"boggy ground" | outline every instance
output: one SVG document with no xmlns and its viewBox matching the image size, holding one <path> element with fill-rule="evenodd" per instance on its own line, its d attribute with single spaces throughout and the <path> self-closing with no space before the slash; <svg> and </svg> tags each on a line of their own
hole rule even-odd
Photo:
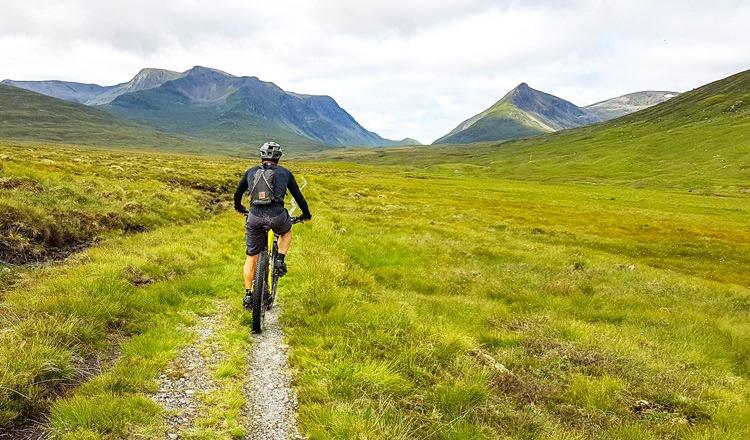
<svg viewBox="0 0 750 440">
<path fill-rule="evenodd" d="M 745 269 L 750 260 L 749 205 L 745 192 L 709 196 L 667 189 L 639 189 L 611 184 L 557 184 L 475 177 L 461 169 L 424 171 L 389 167 L 304 163 L 293 168 L 310 182 L 306 190 L 313 209 L 314 222 L 295 227 L 295 243 L 280 296 L 299 404 L 300 432 L 314 438 L 681 438 L 746 438 L 749 434 L 750 360 L 750 280 Z M 202 398 L 203 417 L 195 422 L 194 438 L 240 438 L 248 433 L 242 422 L 249 337 L 249 316 L 239 308 L 239 266 L 242 260 L 242 218 L 228 212 L 187 224 L 163 226 L 142 234 L 111 237 L 61 265 L 30 269 L 5 295 L 1 308 L 0 401 L 5 423 L 51 405 L 49 431 L 58 438 L 158 438 L 167 430 L 164 411 L 150 397 L 159 390 L 159 377 L 192 339 L 190 325 L 214 313 L 217 298 L 232 307 L 215 339 L 225 353 L 213 374 L 219 388 Z M 75 375 L 76 360 L 106 349 L 111 336 L 117 336 L 121 355 L 97 376 L 57 396 L 46 380 L 68 380 Z M 134 272 L 150 283 L 134 283 Z"/>
<path fill-rule="evenodd" d="M 458 166 L 452 175 L 345 166 L 312 168 L 307 174 L 317 216 L 310 228 L 302 228 L 290 277 L 284 320 L 298 373 L 301 429 L 313 438 L 742 438 L 748 436 L 750 353 L 749 300 L 750 204 L 744 195 L 710 197 L 683 192 L 586 185 L 533 183 L 462 176 Z M 477 350 L 509 368 L 511 375 L 478 359 Z"/>
</svg>

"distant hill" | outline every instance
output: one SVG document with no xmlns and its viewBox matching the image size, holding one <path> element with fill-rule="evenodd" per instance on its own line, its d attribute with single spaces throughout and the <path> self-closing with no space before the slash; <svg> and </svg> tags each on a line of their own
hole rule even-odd
<svg viewBox="0 0 750 440">
<path fill-rule="evenodd" d="M 5 139 L 51 142 L 60 142 L 89 145 L 161 148 L 174 148 L 178 147 L 188 150 L 197 150 L 197 143 L 181 137 L 160 133 L 148 127 L 123 121 L 105 111 L 80 104 L 54 98 L 19 88 L 0 84 L 0 138 Z"/>
<path fill-rule="evenodd" d="M 600 119 L 572 103 L 552 95 L 531 88 L 526 83 L 522 83 L 506 94 L 503 98 L 486 110 L 463 122 L 446 135 L 435 141 L 434 144 L 459 143 L 519 139 L 568 128 L 591 124 L 600 121 Z"/>
<path fill-rule="evenodd" d="M 287 143 L 310 143 L 324 145 L 377 146 L 390 145 L 394 143 L 364 128 L 330 97 L 300 94 L 285 91 L 272 83 L 262 81 L 255 77 L 237 77 L 218 70 L 198 66 L 186 72 L 179 78 L 165 83 L 158 87 L 122 95 L 113 100 L 105 109 L 116 114 L 172 132 L 224 141 L 257 143 L 271 137 Z"/>
<path fill-rule="evenodd" d="M 216 69 L 198 66 L 182 73 L 159 69 L 142 69 L 131 81 L 113 86 L 104 86 L 58 81 L 3 81 L 7 84 L 66 100 L 96 106 L 120 117 L 178 135 L 203 139 L 208 142 L 256 145 L 271 138 L 295 148 L 308 149 L 329 146 L 383 146 L 400 145 L 400 141 L 385 139 L 363 127 L 331 97 L 301 94 L 284 91 L 273 83 L 262 81 L 255 77 L 238 77 Z"/>
<path fill-rule="evenodd" d="M 421 142 L 415 139 L 411 138 L 405 138 L 399 141 L 393 141 L 393 145 L 396 146 L 404 146 L 419 145 L 423 145 Z"/>
<path fill-rule="evenodd" d="M 647 91 L 633 93 L 610 99 L 585 107 L 579 107 L 570 102 L 552 95 L 531 88 L 526 83 L 522 83 L 505 95 L 502 99 L 486 110 L 463 122 L 449 133 L 434 142 L 435 144 L 466 143 L 522 139 L 560 130 L 578 127 L 611 120 L 649 107 L 663 102 L 679 94 L 675 92 Z"/>
<path fill-rule="evenodd" d="M 666 101 L 678 95 L 678 92 L 664 91 L 642 91 L 628 94 L 603 101 L 584 107 L 586 111 L 596 116 L 603 121 L 614 119 L 652 106 Z"/>
<path fill-rule="evenodd" d="M 657 185 L 708 193 L 729 185 L 750 194 L 750 69 L 679 95 L 655 106 L 606 122 L 522 140 L 478 144 L 469 149 L 446 146 L 395 149 L 391 150 L 333 152 L 325 157 L 366 163 L 393 164 L 407 163 L 413 166 L 447 167 L 451 170 L 467 170 L 485 176 L 499 173 L 505 178 L 568 181 L 580 182 L 619 181 L 641 186 Z M 462 163 L 472 165 L 465 168 L 456 165 Z"/>
</svg>

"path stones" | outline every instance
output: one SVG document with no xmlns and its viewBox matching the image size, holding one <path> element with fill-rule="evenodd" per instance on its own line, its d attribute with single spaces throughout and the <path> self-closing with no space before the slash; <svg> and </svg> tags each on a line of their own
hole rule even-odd
<svg viewBox="0 0 750 440">
<path fill-rule="evenodd" d="M 278 305 L 266 313 L 264 333 L 253 336 L 253 345 L 249 360 L 248 382 L 246 386 L 249 407 L 246 416 L 248 421 L 249 433 L 246 439 L 282 440 L 297 439 L 305 439 L 299 433 L 297 425 L 297 401 L 288 367 L 287 354 L 288 346 L 283 343 L 283 332 L 277 318 L 280 310 Z"/>
</svg>

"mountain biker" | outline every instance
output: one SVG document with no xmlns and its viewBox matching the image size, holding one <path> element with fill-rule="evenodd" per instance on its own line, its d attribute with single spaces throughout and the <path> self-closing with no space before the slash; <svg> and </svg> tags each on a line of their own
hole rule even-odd
<svg viewBox="0 0 750 440">
<path fill-rule="evenodd" d="M 287 271 L 285 257 L 289 250 L 292 238 L 292 224 L 290 215 L 284 206 L 284 199 L 288 189 L 301 211 L 300 220 L 306 221 L 312 218 L 306 201 L 292 173 L 287 169 L 277 164 L 282 155 L 282 148 L 277 142 L 266 142 L 259 148 L 261 164 L 249 168 L 239 182 L 234 195 L 234 209 L 240 213 L 247 214 L 246 231 L 246 259 L 243 269 L 245 288 L 244 307 L 252 308 L 252 288 L 259 254 L 266 244 L 267 237 L 265 228 L 269 228 L 279 235 L 278 246 L 278 256 L 274 263 L 274 270 L 282 277 Z M 251 206 L 249 211 L 242 205 L 242 197 L 248 190 L 250 194 Z"/>
</svg>

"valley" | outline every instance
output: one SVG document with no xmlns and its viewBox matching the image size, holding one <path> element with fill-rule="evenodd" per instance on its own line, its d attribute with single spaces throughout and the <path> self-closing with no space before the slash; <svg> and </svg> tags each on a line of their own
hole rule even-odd
<svg viewBox="0 0 750 440">
<path fill-rule="evenodd" d="M 561 130 L 528 139 L 413 147 L 345 148 L 341 145 L 295 144 L 282 161 L 303 181 L 314 220 L 295 226 L 293 247 L 278 296 L 300 432 L 308 438 L 471 439 L 746 439 L 750 433 L 750 150 L 750 73 L 742 72 L 616 119 L 579 127 L 564 118 L 552 118 Z M 204 75 L 261 88 L 276 97 L 288 94 L 258 80 L 198 69 L 148 89 L 123 93 L 104 106 L 138 107 L 143 120 L 112 116 L 119 111 L 67 101 L 9 86 L 0 86 L 0 340 L 0 437 L 21 438 L 28 432 L 62 440 L 151 438 L 236 439 L 253 437 L 252 406 L 251 317 L 241 306 L 245 218 L 231 210 L 230 198 L 242 173 L 256 161 L 225 137 L 210 145 L 176 127 L 193 115 L 200 122 L 215 112 L 193 102 L 217 97 L 190 93 L 190 77 Z M 188 349 L 211 387 L 190 389 L 192 416 L 172 424 L 175 413 L 158 398 L 165 385 L 195 374 L 181 360 Z M 253 104 L 242 88 L 220 99 L 246 107 Z M 182 112 L 159 117 L 161 105 L 177 106 L 181 96 L 190 98 Z M 487 119 L 488 128 L 509 123 L 505 107 Z M 94 100 L 116 89 L 92 89 L 85 95 Z M 241 127 L 266 136 L 267 125 Z M 212 127 L 196 128 L 205 137 Z"/>
</svg>

